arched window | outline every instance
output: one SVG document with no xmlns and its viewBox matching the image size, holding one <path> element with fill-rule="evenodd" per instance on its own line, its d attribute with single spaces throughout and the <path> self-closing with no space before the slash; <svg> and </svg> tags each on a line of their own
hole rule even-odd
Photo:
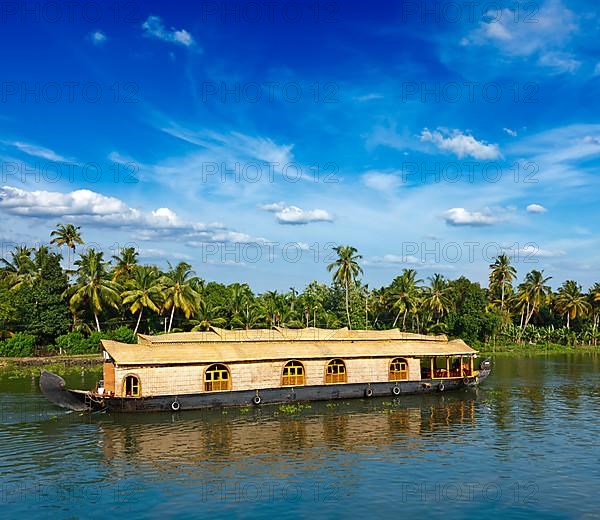
<svg viewBox="0 0 600 520">
<path fill-rule="evenodd" d="M 215 391 L 231 390 L 231 380 L 228 368 L 222 364 L 213 364 L 206 369 L 204 383 L 204 388 L 206 392 Z"/>
<path fill-rule="evenodd" d="M 344 361 L 340 359 L 334 359 L 328 363 L 326 369 L 325 382 L 326 384 L 337 383 L 347 383 L 347 376 L 346 367 Z"/>
<path fill-rule="evenodd" d="M 408 380 L 409 376 L 408 368 L 408 364 L 406 360 L 402 358 L 394 358 L 390 364 L 389 373 L 389 380 L 392 381 Z"/>
<path fill-rule="evenodd" d="M 283 369 L 282 378 L 282 386 L 301 386 L 305 384 L 305 372 L 304 367 L 301 362 L 293 360 L 286 363 Z"/>
<path fill-rule="evenodd" d="M 138 376 L 133 375 L 129 375 L 124 378 L 123 383 L 123 395 L 126 397 L 140 397 L 141 393 L 141 389 L 140 380 Z"/>
</svg>

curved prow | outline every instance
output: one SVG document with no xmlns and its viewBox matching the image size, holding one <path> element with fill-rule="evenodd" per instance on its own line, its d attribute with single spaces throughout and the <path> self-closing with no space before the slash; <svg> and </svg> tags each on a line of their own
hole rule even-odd
<svg viewBox="0 0 600 520">
<path fill-rule="evenodd" d="M 488 377 L 491 372 L 492 367 L 491 358 L 488 357 L 480 363 L 480 369 L 478 377 L 479 381 L 481 381 L 486 378 Z"/>
<path fill-rule="evenodd" d="M 40 390 L 49 401 L 58 406 L 75 411 L 85 411 L 90 409 L 78 395 L 66 389 L 66 384 L 63 378 L 55 374 L 46 371 L 42 371 L 39 382 Z"/>
</svg>

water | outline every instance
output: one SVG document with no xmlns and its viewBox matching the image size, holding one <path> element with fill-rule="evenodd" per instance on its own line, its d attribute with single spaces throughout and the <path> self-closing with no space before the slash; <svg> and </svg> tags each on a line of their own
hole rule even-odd
<svg viewBox="0 0 600 520">
<path fill-rule="evenodd" d="M 291 415 L 273 407 L 166 414 L 89 416 L 65 412 L 46 402 L 37 389 L 37 381 L 28 376 L 0 372 L 0 509 L 3 518 L 77 518 L 241 517 L 268 516 L 307 517 L 406 516 L 425 515 L 461 518 L 477 516 L 523 518 L 597 518 L 600 510 L 600 357 L 596 355 L 553 355 L 546 357 L 496 357 L 493 375 L 478 389 L 426 396 L 317 404 Z M 98 374 L 77 373 L 65 379 L 72 387 L 92 387 Z"/>
</svg>

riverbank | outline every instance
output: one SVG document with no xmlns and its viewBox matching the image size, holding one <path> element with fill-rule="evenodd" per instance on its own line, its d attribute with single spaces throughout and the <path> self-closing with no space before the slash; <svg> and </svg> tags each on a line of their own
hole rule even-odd
<svg viewBox="0 0 600 520">
<path fill-rule="evenodd" d="M 44 367 L 42 366 L 61 364 L 67 366 L 83 367 L 100 365 L 102 362 L 102 356 L 99 354 L 87 354 L 85 355 L 62 355 L 38 357 L 12 357 L 0 358 L 0 368 L 11 366 L 34 367 Z"/>
<path fill-rule="evenodd" d="M 568 346 L 557 344 L 532 344 L 524 343 L 522 344 L 505 344 L 487 345 L 476 349 L 480 351 L 480 356 L 486 355 L 503 354 L 529 354 L 568 353 L 600 353 L 600 345 L 595 346 L 589 345 Z"/>
</svg>

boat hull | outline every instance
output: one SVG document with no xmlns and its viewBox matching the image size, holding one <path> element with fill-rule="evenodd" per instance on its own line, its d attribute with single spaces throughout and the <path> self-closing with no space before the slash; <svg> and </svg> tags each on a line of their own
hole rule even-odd
<svg viewBox="0 0 600 520">
<path fill-rule="evenodd" d="M 467 380 L 458 379 L 390 382 L 378 383 L 335 384 L 312 386 L 292 387 L 239 391 L 133 398 L 112 397 L 103 399 L 101 404 L 95 402 L 94 407 L 103 406 L 113 412 L 150 412 L 191 410 L 237 406 L 254 406 L 328 400 L 384 397 L 395 398 L 405 395 L 411 395 L 435 392 L 445 392 L 476 385 L 478 381 L 474 377 Z"/>
</svg>

